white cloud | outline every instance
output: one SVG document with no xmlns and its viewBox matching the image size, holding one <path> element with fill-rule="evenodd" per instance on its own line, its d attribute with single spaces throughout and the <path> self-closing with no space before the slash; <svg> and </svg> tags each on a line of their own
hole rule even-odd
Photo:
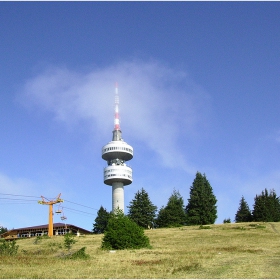
<svg viewBox="0 0 280 280">
<path fill-rule="evenodd" d="M 15 194 L 17 193 L 24 194 L 27 189 L 28 191 L 31 187 L 32 189 L 33 184 L 30 180 L 23 178 L 11 178 L 6 175 L 2 173 L 0 173 L 0 191 L 1 193 L 10 194 Z"/>
<path fill-rule="evenodd" d="M 71 124 L 81 121 L 86 121 L 92 124 L 92 131 L 99 137 L 108 137 L 108 131 L 113 130 L 114 100 L 114 84 L 116 80 L 119 84 L 120 104 L 120 118 L 124 120 L 120 127 L 125 127 L 123 135 L 125 139 L 139 141 L 158 155 L 163 165 L 170 167 L 180 167 L 191 174 L 197 170 L 189 162 L 188 155 L 181 152 L 180 142 L 191 141 L 191 138 L 196 137 L 208 118 L 209 104 L 209 96 L 185 73 L 171 69 L 157 62 L 149 62 L 133 61 L 131 62 L 123 62 L 101 69 L 95 69 L 86 73 L 78 73 L 65 68 L 50 67 L 26 82 L 22 99 L 30 105 L 35 105 L 53 113 L 56 120 Z"/>
</svg>

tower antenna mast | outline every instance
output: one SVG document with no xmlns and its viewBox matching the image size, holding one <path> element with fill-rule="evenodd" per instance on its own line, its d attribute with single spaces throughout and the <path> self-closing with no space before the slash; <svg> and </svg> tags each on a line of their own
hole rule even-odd
<svg viewBox="0 0 280 280">
<path fill-rule="evenodd" d="M 120 126 L 119 113 L 119 101 L 118 88 L 118 84 L 116 81 L 115 88 L 115 115 L 114 126 L 114 130 L 120 130 Z"/>
<path fill-rule="evenodd" d="M 122 140 L 122 133 L 120 127 L 119 109 L 119 101 L 118 88 L 118 84 L 116 81 L 115 88 L 115 107 L 114 124 L 113 139 L 111 140 L 115 141 L 119 141 Z"/>
</svg>

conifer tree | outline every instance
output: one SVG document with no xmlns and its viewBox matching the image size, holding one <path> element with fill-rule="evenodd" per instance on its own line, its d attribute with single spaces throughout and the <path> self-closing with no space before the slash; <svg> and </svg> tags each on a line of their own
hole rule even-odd
<svg viewBox="0 0 280 280">
<path fill-rule="evenodd" d="M 135 194 L 135 198 L 131 201 L 129 206 L 128 207 L 129 211 L 128 212 L 128 217 L 137 224 L 143 228 L 152 227 L 153 227 L 156 215 L 157 207 L 153 205 L 147 193 L 143 188 Z"/>
<path fill-rule="evenodd" d="M 185 225 L 186 220 L 186 216 L 184 210 L 184 202 L 182 197 L 179 192 L 179 191 L 174 190 L 168 201 L 166 207 L 162 207 L 159 211 L 158 216 L 156 222 L 159 227 L 173 227 Z"/>
<path fill-rule="evenodd" d="M 252 214 L 250 210 L 248 205 L 243 196 L 241 198 L 238 210 L 235 216 L 235 221 L 236 223 L 243 222 L 248 222 L 252 221 Z"/>
<path fill-rule="evenodd" d="M 275 190 L 271 190 L 269 194 L 267 189 L 265 189 L 260 195 L 256 195 L 255 200 L 253 212 L 253 219 L 254 221 L 273 222 L 279 222 L 280 220 L 280 202 L 279 197 L 277 197 Z"/>
<path fill-rule="evenodd" d="M 110 213 L 102 206 L 101 206 L 97 213 L 97 218 L 96 216 L 95 223 L 93 225 L 93 233 L 104 233 L 105 230 L 107 226 L 110 215 Z"/>
<path fill-rule="evenodd" d="M 217 200 L 213 192 L 211 185 L 207 179 L 205 173 L 203 176 L 200 172 L 196 172 L 196 176 L 190 189 L 190 197 L 188 200 L 188 205 L 186 206 L 187 222 L 188 225 L 198 225 L 213 224 L 217 218 L 217 205 L 216 207 Z"/>
<path fill-rule="evenodd" d="M 8 231 L 6 227 L 5 229 L 3 226 L 0 226 L 0 234 L 2 234 Z"/>
</svg>

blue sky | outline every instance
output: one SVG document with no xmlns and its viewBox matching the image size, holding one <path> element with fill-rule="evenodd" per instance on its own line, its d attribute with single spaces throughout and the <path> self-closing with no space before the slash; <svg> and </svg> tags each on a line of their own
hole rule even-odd
<svg viewBox="0 0 280 280">
<path fill-rule="evenodd" d="M 121 127 L 124 140 L 134 148 L 134 158 L 129 162 L 133 170 L 133 183 L 125 188 L 125 208 L 143 186 L 148 193 L 152 202 L 159 208 L 166 204 L 174 189 L 178 190 L 187 205 L 190 187 L 197 171 L 205 173 L 217 198 L 218 218 L 216 223 L 222 223 L 225 218 L 230 218 L 233 222 L 242 194 L 252 210 L 255 195 L 268 188 L 280 193 L 280 164 L 279 160 L 280 132 L 279 106 L 280 102 L 280 32 L 280 2 L 0 2 L 0 147 L 0 226 L 15 228 L 48 223 L 48 207 L 35 202 L 42 196 L 51 199 L 62 193 L 61 197 L 67 201 L 62 204 L 67 222 L 91 230 L 97 211 L 101 205 L 111 211 L 111 188 L 103 183 L 103 169 L 107 163 L 101 159 L 101 147 L 111 141 L 114 124 L 114 87 L 116 80 L 119 85 Z M 54 222 L 60 222 L 60 216 L 54 215 Z"/>
</svg>

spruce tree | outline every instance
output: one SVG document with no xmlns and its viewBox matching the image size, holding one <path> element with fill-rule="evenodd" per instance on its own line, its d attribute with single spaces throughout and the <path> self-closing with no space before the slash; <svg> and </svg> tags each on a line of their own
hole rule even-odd
<svg viewBox="0 0 280 280">
<path fill-rule="evenodd" d="M 270 193 L 270 205 L 272 212 L 272 217 L 274 222 L 279 222 L 280 220 L 280 197 L 277 197 L 275 190 L 273 189 Z"/>
<path fill-rule="evenodd" d="M 143 188 L 135 194 L 135 198 L 131 201 L 129 206 L 128 207 L 129 211 L 128 212 L 128 217 L 137 224 L 143 228 L 152 227 L 153 227 L 156 215 L 157 207 L 153 205 L 147 193 Z"/>
<path fill-rule="evenodd" d="M 100 233 L 104 233 L 105 230 L 107 226 L 110 214 L 106 209 L 101 206 L 97 213 L 97 218 L 96 216 L 95 223 L 93 225 L 93 233 L 97 234 Z"/>
<path fill-rule="evenodd" d="M 190 197 L 188 200 L 188 204 L 185 209 L 187 216 L 187 225 L 198 225 L 213 224 L 217 218 L 217 205 L 216 207 L 217 200 L 213 192 L 211 185 L 207 179 L 205 173 L 203 176 L 200 172 L 196 172 L 196 176 L 190 189 Z"/>
<path fill-rule="evenodd" d="M 159 227 L 175 227 L 185 225 L 186 220 L 186 216 L 184 210 L 184 202 L 182 197 L 179 192 L 179 191 L 174 190 L 168 201 L 166 207 L 162 207 L 159 211 L 158 216 L 156 222 Z"/>
<path fill-rule="evenodd" d="M 267 189 L 265 189 L 260 195 L 256 195 L 255 200 L 253 211 L 253 220 L 255 221 L 270 222 L 279 222 L 280 220 L 280 202 L 279 197 L 277 197 L 275 190 L 271 190 L 269 194 Z"/>
<path fill-rule="evenodd" d="M 243 196 L 241 198 L 238 210 L 235 216 L 235 221 L 236 223 L 243 222 L 248 222 L 252 221 L 252 214 L 250 210 L 248 205 Z"/>
<path fill-rule="evenodd" d="M 0 227 L 0 234 L 2 234 L 8 231 L 7 228 L 5 228 L 1 226 Z"/>
</svg>

